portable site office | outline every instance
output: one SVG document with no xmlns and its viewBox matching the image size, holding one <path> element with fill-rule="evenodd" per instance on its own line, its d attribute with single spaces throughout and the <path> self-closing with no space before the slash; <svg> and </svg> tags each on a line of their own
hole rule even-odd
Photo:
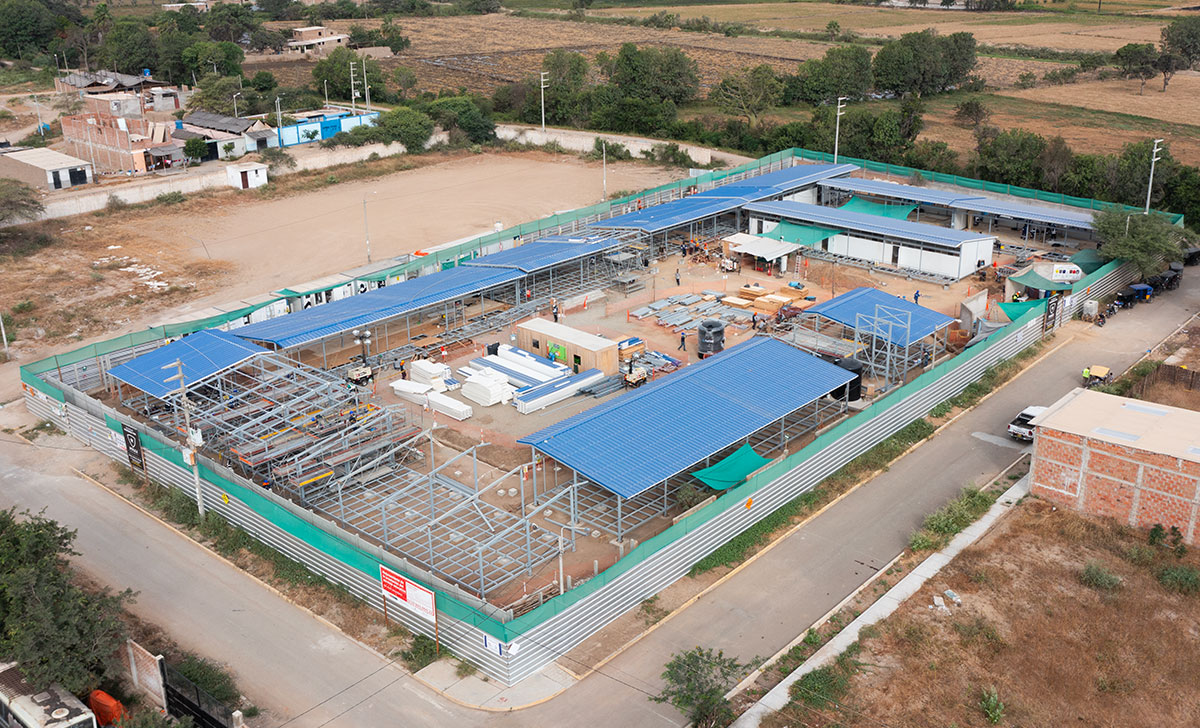
<svg viewBox="0 0 1200 728">
<path fill-rule="evenodd" d="M 590 369 L 598 369 L 606 375 L 612 375 L 618 372 L 617 342 L 542 318 L 535 318 L 517 325 L 517 343 L 520 348 L 568 365 L 576 373 Z"/>
</svg>

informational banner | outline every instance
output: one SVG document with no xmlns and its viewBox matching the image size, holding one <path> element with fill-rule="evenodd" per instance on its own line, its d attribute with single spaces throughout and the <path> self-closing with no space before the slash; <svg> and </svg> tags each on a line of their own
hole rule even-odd
<svg viewBox="0 0 1200 728">
<path fill-rule="evenodd" d="M 408 579 L 380 564 L 380 575 L 381 585 L 385 600 L 390 597 L 412 612 L 436 624 L 436 605 L 434 592 Z"/>
<path fill-rule="evenodd" d="M 1058 263 L 1054 265 L 1051 275 L 1051 280 L 1057 282 L 1075 282 L 1081 280 L 1084 275 L 1083 271 L 1079 266 L 1069 263 Z"/>
<path fill-rule="evenodd" d="M 130 427 L 122 422 L 122 430 L 127 457 L 131 467 L 137 470 L 145 471 L 145 464 L 142 448 L 137 430 Z"/>
</svg>

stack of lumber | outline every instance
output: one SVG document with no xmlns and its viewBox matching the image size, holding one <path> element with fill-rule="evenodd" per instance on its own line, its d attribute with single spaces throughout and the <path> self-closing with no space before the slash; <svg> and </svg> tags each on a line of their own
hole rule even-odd
<svg viewBox="0 0 1200 728">
<path fill-rule="evenodd" d="M 806 289 L 803 287 L 799 288 L 795 288 L 788 286 L 783 286 L 773 295 L 785 298 L 791 301 L 800 300 L 804 298 L 806 294 Z"/>
<path fill-rule="evenodd" d="M 781 307 L 789 303 L 790 299 L 774 294 L 770 294 L 757 298 L 753 303 L 752 307 L 756 312 L 772 315 L 778 312 Z"/>
<path fill-rule="evenodd" d="M 426 405 L 426 394 L 433 389 L 430 385 L 403 379 L 398 379 L 389 384 L 398 398 L 421 405 Z"/>
<path fill-rule="evenodd" d="M 436 412 L 445 414 L 459 421 L 467 419 L 473 415 L 473 410 L 471 406 L 443 394 L 432 391 L 426 395 L 430 408 Z"/>
<path fill-rule="evenodd" d="M 618 355 L 620 360 L 627 361 L 640 355 L 646 351 L 646 347 L 645 343 L 641 338 L 633 337 L 628 339 L 618 342 Z"/>
<path fill-rule="evenodd" d="M 745 299 L 740 297 L 726 297 L 721 301 L 724 305 L 739 309 L 749 309 L 753 303 L 753 299 Z"/>
<path fill-rule="evenodd" d="M 493 370 L 478 370 L 466 379 L 462 386 L 462 395 L 473 402 L 485 407 L 508 402 L 513 398 L 514 389 L 508 382 L 506 376 Z"/>
<path fill-rule="evenodd" d="M 450 368 L 444 364 L 438 363 L 427 360 L 414 360 L 410 365 L 410 372 L 411 380 L 418 383 L 429 385 L 433 391 L 438 392 L 446 391 L 447 387 L 445 379 L 451 377 Z"/>
<path fill-rule="evenodd" d="M 769 293 L 768 289 L 758 284 L 749 283 L 743 285 L 738 291 L 738 297 L 745 299 L 752 300 Z"/>
</svg>

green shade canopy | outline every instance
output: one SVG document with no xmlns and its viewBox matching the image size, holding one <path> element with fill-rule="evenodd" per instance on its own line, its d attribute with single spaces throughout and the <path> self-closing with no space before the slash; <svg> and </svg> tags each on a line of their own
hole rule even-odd
<svg viewBox="0 0 1200 728">
<path fill-rule="evenodd" d="M 772 460 L 756 453 L 748 443 L 716 464 L 692 473 L 692 475 L 710 487 L 716 490 L 724 490 L 739 484 L 751 473 L 768 463 Z"/>
<path fill-rule="evenodd" d="M 839 233 L 839 231 L 820 227 L 798 224 L 787 221 L 781 221 L 771 232 L 763 233 L 761 237 L 766 237 L 808 247 L 813 247 L 822 241 Z"/>
<path fill-rule="evenodd" d="M 1001 309 L 1008 317 L 1010 321 L 1014 321 L 1031 309 L 1039 306 L 1045 303 L 1046 299 L 1034 299 L 1034 300 L 1019 302 L 1002 302 L 998 304 Z"/>
<path fill-rule="evenodd" d="M 916 207 L 915 205 L 888 204 L 875 203 L 857 197 L 853 197 L 838 209 L 843 210 L 886 217 L 901 220 L 905 220 Z"/>
<path fill-rule="evenodd" d="M 1031 269 L 1031 270 L 1016 276 L 1011 276 L 1009 280 L 1019 285 L 1029 288 L 1045 291 L 1071 291 L 1073 287 L 1072 283 L 1066 282 L 1055 282 L 1047 279 L 1037 273 Z"/>
<path fill-rule="evenodd" d="M 1104 260 L 1096 249 L 1084 249 L 1075 254 L 1070 257 L 1070 262 L 1076 265 L 1086 274 L 1090 274 L 1094 272 L 1104 265 L 1108 261 Z"/>
</svg>

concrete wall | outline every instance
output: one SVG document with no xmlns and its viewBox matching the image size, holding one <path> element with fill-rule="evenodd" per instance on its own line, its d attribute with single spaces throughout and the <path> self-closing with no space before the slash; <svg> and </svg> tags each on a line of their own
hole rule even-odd
<svg viewBox="0 0 1200 728">
<path fill-rule="evenodd" d="M 1113 518 L 1134 527 L 1149 528 L 1158 523 L 1179 528 L 1188 544 L 1195 543 L 1198 512 L 1200 508 L 1200 464 L 1186 460 L 1038 426 L 1035 432 L 1034 456 L 1032 472 L 1032 493 L 1054 503 L 1086 513 Z"/>
<path fill-rule="evenodd" d="M 641 156 L 656 145 L 666 143 L 664 141 L 610 134 L 604 134 L 582 130 L 547 129 L 543 133 L 539 127 L 533 127 L 514 125 L 497 125 L 496 132 L 499 139 L 506 141 L 512 141 L 539 146 L 551 143 L 557 143 L 565 149 L 583 153 L 593 151 L 596 138 L 602 138 L 612 143 L 620 143 L 636 156 Z M 712 150 L 702 147 L 679 143 L 680 148 L 687 152 L 692 159 L 701 165 L 710 164 L 714 157 Z M 733 155 L 722 155 L 718 154 L 716 158 L 733 159 Z"/>
</svg>

